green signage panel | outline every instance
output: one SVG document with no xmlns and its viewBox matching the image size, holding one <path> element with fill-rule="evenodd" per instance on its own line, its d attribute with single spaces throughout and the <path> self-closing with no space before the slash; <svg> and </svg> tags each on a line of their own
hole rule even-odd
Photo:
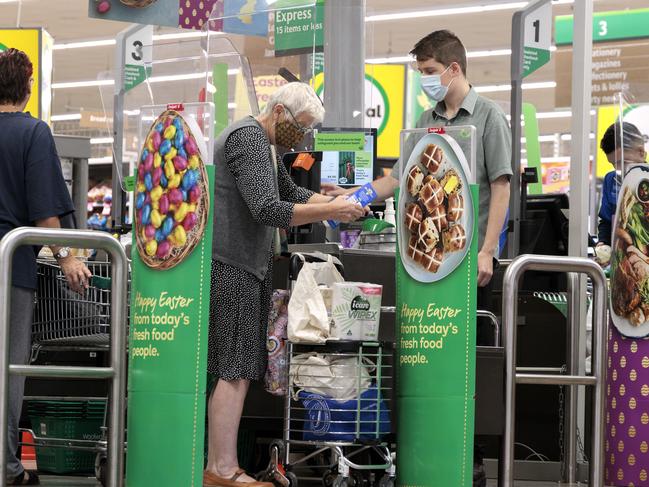
<svg viewBox="0 0 649 487">
<path fill-rule="evenodd" d="M 420 282 L 411 277 L 404 266 L 401 256 L 397 254 L 397 335 L 399 388 L 397 393 L 398 427 L 399 436 L 397 460 L 398 485 L 404 487 L 472 487 L 474 420 L 477 269 L 477 238 L 473 238 L 469 252 L 455 270 L 441 280 L 431 283 Z M 474 204 L 474 214 L 478 214 L 478 186 L 473 184 L 471 188 Z M 478 231 L 476 217 L 473 230 L 475 237 Z"/>
<path fill-rule="evenodd" d="M 530 47 L 524 47 L 523 56 L 523 65 L 524 77 L 527 76 L 549 62 L 551 57 L 550 50 L 541 49 Z"/>
<path fill-rule="evenodd" d="M 213 101 L 215 108 L 214 133 L 215 140 L 227 126 L 229 122 L 229 110 L 228 106 L 229 96 L 229 88 L 228 63 L 215 63 L 213 68 L 212 77 L 212 83 L 215 88 L 213 96 Z"/>
<path fill-rule="evenodd" d="M 527 166 L 537 168 L 538 182 L 534 183 L 528 184 L 528 194 L 533 195 L 542 194 L 541 169 L 541 153 L 539 137 L 539 128 L 536 107 L 530 103 L 523 103 L 522 107 L 524 122 L 524 129 L 525 145 L 527 153 Z"/>
<path fill-rule="evenodd" d="M 123 178 L 124 188 L 127 192 L 132 192 L 135 190 L 136 184 L 136 176 L 127 176 Z"/>
<path fill-rule="evenodd" d="M 365 132 L 341 133 L 323 133 L 321 132 L 316 134 L 315 139 L 315 151 L 360 151 L 364 150 L 365 144 Z"/>
<path fill-rule="evenodd" d="M 321 50 L 324 44 L 324 0 L 318 0 L 315 6 L 305 6 L 303 1 L 297 2 L 298 6 L 294 0 L 281 0 L 276 3 L 278 9 L 275 13 L 274 29 L 275 51 L 275 56 L 282 56 L 313 52 L 314 48 Z"/>
<path fill-rule="evenodd" d="M 649 7 L 644 9 L 613 11 L 595 13 L 593 19 L 593 41 L 598 42 L 629 39 L 645 38 L 649 37 Z M 565 45 L 572 44 L 573 40 L 573 29 L 574 21 L 573 16 L 557 16 L 555 20 L 555 43 L 558 45 Z"/>
<path fill-rule="evenodd" d="M 128 413 L 128 443 L 126 477 L 126 487 L 145 487 L 178 486 L 201 487 L 202 481 L 205 416 L 206 364 L 209 312 L 213 209 L 211 205 L 203 237 L 190 254 L 179 264 L 169 270 L 158 270 L 147 266 L 140 258 L 135 238 L 133 243 L 129 351 Z M 206 166 L 211 188 L 214 180 L 214 166 Z"/>
</svg>

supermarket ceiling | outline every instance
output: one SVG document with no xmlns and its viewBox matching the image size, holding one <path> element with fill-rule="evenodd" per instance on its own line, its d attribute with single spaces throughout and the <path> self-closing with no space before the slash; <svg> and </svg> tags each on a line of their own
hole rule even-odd
<svg viewBox="0 0 649 487">
<path fill-rule="evenodd" d="M 462 38 L 469 53 L 488 50 L 501 51 L 500 55 L 471 58 L 469 62 L 469 79 L 476 86 L 501 86 L 509 84 L 510 58 L 506 50 L 510 48 L 511 18 L 514 11 L 526 2 L 507 0 L 427 0 L 367 0 L 367 17 L 396 13 L 395 4 L 403 12 L 437 11 L 437 15 L 419 15 L 405 19 L 367 22 L 366 57 L 371 59 L 406 55 L 416 40 L 434 30 L 444 28 L 452 30 Z M 126 23 L 89 19 L 87 15 L 88 0 L 23 0 L 20 10 L 20 25 L 24 27 L 44 26 L 58 45 L 81 41 L 114 39 L 117 33 L 126 27 Z M 110 76 L 113 64 L 114 50 L 112 45 L 70 49 L 56 49 L 54 55 L 54 84 L 98 79 L 98 72 Z M 102 102 L 98 87 L 57 88 L 54 92 L 53 114 L 78 113 L 80 109 L 101 111 Z M 555 111 L 555 87 L 547 87 L 525 91 L 525 99 L 535 104 L 540 112 Z M 647 0 L 595 0 L 595 11 L 601 11 L 642 8 L 647 6 Z M 19 3 L 12 0 L 0 0 L 0 27 L 15 27 L 19 13 Z M 541 122 L 541 133 L 570 132 L 570 118 L 557 119 L 553 118 Z M 532 75 L 527 81 L 535 83 L 556 81 L 554 60 Z M 560 0 L 553 8 L 554 15 L 571 14 L 573 5 L 567 0 Z M 485 95 L 501 101 L 507 107 L 510 92 L 491 90 Z M 463 7 L 482 6 L 490 7 L 499 6 L 503 9 L 477 13 L 465 12 Z M 187 89 L 182 82 L 168 85 L 168 91 Z M 166 28 L 157 33 L 171 32 Z M 110 90 L 104 90 L 106 95 L 110 95 Z"/>
</svg>

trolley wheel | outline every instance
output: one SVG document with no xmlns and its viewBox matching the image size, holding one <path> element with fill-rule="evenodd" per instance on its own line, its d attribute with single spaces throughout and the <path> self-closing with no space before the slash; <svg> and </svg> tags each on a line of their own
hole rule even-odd
<svg viewBox="0 0 649 487">
<path fill-rule="evenodd" d="M 286 452 L 286 447 L 283 441 L 279 440 L 275 440 L 270 443 L 269 449 L 271 460 L 272 462 L 274 450 L 277 454 L 277 459 L 279 464 L 283 464 L 285 458 Z"/>
<path fill-rule="evenodd" d="M 387 474 L 383 476 L 379 482 L 378 486 L 381 487 L 394 487 L 395 483 L 395 479 Z"/>
<path fill-rule="evenodd" d="M 332 487 L 347 487 L 349 484 L 350 486 L 349 481 L 350 479 L 342 477 L 343 476 L 338 475 L 335 479 L 333 483 Z"/>
<path fill-rule="evenodd" d="M 95 460 L 95 474 L 96 478 L 100 483 L 104 487 L 106 487 L 107 483 L 107 458 L 105 453 L 98 453 Z"/>
<path fill-rule="evenodd" d="M 284 474 L 285 476 L 289 482 L 289 486 L 292 487 L 297 487 L 298 485 L 298 479 L 295 473 L 291 472 L 292 471 L 288 471 Z"/>
<path fill-rule="evenodd" d="M 331 470 L 327 470 L 329 471 L 326 471 L 322 478 L 322 483 L 323 487 L 333 487 L 335 481 L 338 476 L 338 473 Z"/>
</svg>

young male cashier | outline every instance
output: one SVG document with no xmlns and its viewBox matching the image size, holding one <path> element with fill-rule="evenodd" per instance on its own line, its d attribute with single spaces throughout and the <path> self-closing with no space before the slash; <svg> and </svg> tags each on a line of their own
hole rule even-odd
<svg viewBox="0 0 649 487">
<path fill-rule="evenodd" d="M 478 309 L 489 309 L 491 298 L 491 280 L 495 263 L 500 252 L 499 237 L 505 221 L 509 203 L 511 170 L 511 132 L 505 113 L 496 103 L 479 95 L 467 80 L 466 50 L 459 38 L 448 30 L 438 30 L 419 40 L 410 53 L 416 60 L 417 68 L 422 75 L 421 81 L 423 89 L 436 106 L 424 112 L 417 123 L 416 128 L 474 125 L 477 130 L 477 166 L 476 181 L 479 185 L 479 204 Z M 391 197 L 398 186 L 401 175 L 401 165 L 408 160 L 417 140 L 412 137 L 406 141 L 405 151 L 392 170 L 392 175 L 374 181 L 373 185 L 380 199 Z M 478 322 L 478 344 L 492 344 L 494 335 L 488 323 Z M 323 189 L 327 194 L 336 195 L 354 191 L 323 184 Z"/>
</svg>

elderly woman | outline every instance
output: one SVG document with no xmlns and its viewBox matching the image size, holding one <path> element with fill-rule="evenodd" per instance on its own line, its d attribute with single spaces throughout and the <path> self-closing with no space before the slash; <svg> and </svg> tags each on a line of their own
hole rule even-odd
<svg viewBox="0 0 649 487">
<path fill-rule="evenodd" d="M 261 380 L 265 373 L 267 357 L 266 344 L 267 323 L 271 301 L 273 256 L 278 249 L 278 229 L 330 219 L 347 222 L 355 220 L 364 214 L 363 208 L 340 197 L 335 199 L 317 194 L 295 185 L 277 155 L 276 145 L 289 150 L 297 146 L 314 125 L 322 121 L 324 113 L 321 103 L 310 86 L 303 83 L 289 83 L 276 91 L 260 116 L 240 120 L 227 128 L 215 144 L 215 205 L 208 371 L 219 379 L 209 400 L 209 451 L 207 468 L 204 474 L 204 486 L 234 487 L 244 484 L 261 487 L 272 487 L 270 483 L 256 482 L 239 468 L 237 453 L 237 434 L 245 398 L 251 381 Z"/>
</svg>

